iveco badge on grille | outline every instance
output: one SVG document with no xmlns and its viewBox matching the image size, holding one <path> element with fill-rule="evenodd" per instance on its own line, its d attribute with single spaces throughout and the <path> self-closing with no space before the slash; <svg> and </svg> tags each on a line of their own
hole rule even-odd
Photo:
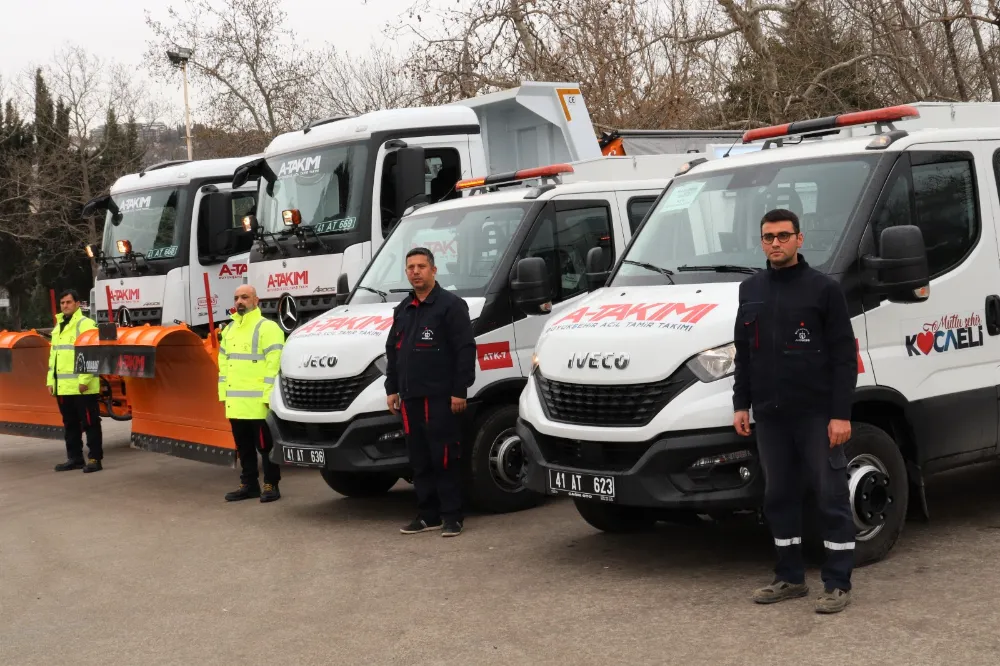
<svg viewBox="0 0 1000 666">
<path fill-rule="evenodd" d="M 594 369 L 614 369 L 623 370 L 627 368 L 630 362 L 630 357 L 628 353 L 601 352 L 590 352 L 581 354 L 575 353 L 571 354 L 568 363 L 568 368 L 572 369 L 574 366 L 579 369 L 589 368 Z"/>
</svg>

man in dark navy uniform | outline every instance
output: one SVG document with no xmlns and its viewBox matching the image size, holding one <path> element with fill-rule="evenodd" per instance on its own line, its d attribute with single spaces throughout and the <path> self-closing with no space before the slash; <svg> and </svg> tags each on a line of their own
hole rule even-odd
<svg viewBox="0 0 1000 666">
<path fill-rule="evenodd" d="M 761 242 L 768 259 L 767 270 L 758 272 L 741 284 L 735 329 L 734 426 L 741 435 L 750 436 L 750 407 L 756 420 L 757 446 L 766 479 L 764 512 L 773 534 L 778 557 L 773 583 L 753 593 L 756 603 L 772 603 L 808 595 L 801 545 L 804 485 L 814 488 L 819 505 L 826 558 L 822 571 L 824 591 L 815 604 L 817 613 L 841 612 L 850 602 L 851 576 L 854 563 L 855 531 L 849 497 L 847 463 L 843 445 L 850 439 L 852 401 L 857 379 L 856 342 L 844 295 L 836 280 L 810 267 L 798 252 L 804 242 L 797 216 L 791 211 L 778 209 L 768 212 L 761 221 Z"/>
<path fill-rule="evenodd" d="M 414 248 L 406 255 L 406 274 L 413 289 L 395 309 L 393 322 L 386 345 L 387 366 L 385 385 L 388 407 L 393 414 L 401 412 L 418 503 L 418 516 L 400 531 L 406 535 L 441 529 L 443 537 L 458 536 L 463 530 L 460 453 L 460 424 L 457 416 L 466 409 L 467 388 L 474 383 L 476 347 L 467 302 L 439 286 L 435 279 L 437 270 L 432 252 L 425 248 Z"/>
</svg>

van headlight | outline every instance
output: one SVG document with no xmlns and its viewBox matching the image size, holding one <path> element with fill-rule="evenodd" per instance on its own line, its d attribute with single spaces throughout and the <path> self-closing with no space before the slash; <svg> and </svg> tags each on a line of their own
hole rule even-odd
<svg viewBox="0 0 1000 666">
<path fill-rule="evenodd" d="M 699 380 L 706 383 L 715 381 L 734 374 L 736 349 L 734 343 L 729 344 L 705 351 L 693 357 L 687 362 L 687 366 Z"/>
<path fill-rule="evenodd" d="M 387 375 L 387 356 L 384 354 L 379 357 L 375 359 L 374 364 L 377 370 L 383 375 Z"/>
<path fill-rule="evenodd" d="M 531 368 L 529 374 L 529 376 L 533 375 L 538 368 L 540 363 L 537 353 L 532 355 L 531 364 Z"/>
</svg>

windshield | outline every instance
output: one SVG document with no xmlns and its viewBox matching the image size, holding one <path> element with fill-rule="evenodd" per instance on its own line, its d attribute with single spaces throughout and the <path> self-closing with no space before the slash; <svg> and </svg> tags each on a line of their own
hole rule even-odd
<svg viewBox="0 0 1000 666">
<path fill-rule="evenodd" d="M 706 273 L 682 268 L 700 266 L 719 266 L 763 268 L 767 264 L 760 242 L 760 220 L 767 211 L 777 208 L 790 209 L 798 215 L 804 240 L 801 252 L 811 265 L 821 270 L 833 253 L 858 203 L 877 161 L 877 156 L 850 156 L 845 158 L 761 164 L 676 179 L 651 213 L 629 250 L 611 284 L 664 284 L 672 282 L 706 282 Z M 739 272 L 730 272 L 713 279 L 742 280 Z M 651 267 L 673 271 L 674 275 L 665 275 Z"/>
<path fill-rule="evenodd" d="M 382 246 L 352 297 L 351 304 L 401 300 L 410 288 L 405 272 L 405 255 L 412 248 L 425 247 L 433 253 L 437 270 L 436 280 L 442 287 L 464 297 L 482 296 L 496 266 L 531 204 L 504 204 L 447 210 L 437 213 L 429 212 L 403 218 Z"/>
<path fill-rule="evenodd" d="M 275 157 L 267 160 L 267 164 L 277 177 L 271 197 L 265 190 L 261 194 L 258 213 L 259 222 L 266 231 L 278 233 L 286 229 L 282 217 L 282 210 L 299 209 L 303 226 L 311 226 L 319 234 L 348 233 L 356 230 L 362 208 L 368 148 L 363 144 L 351 144 L 309 150 Z"/>
<path fill-rule="evenodd" d="M 155 190 L 137 191 L 111 196 L 122 216 L 121 222 L 116 225 L 112 222 L 112 214 L 107 212 L 103 244 L 103 253 L 109 257 L 121 257 L 116 244 L 118 240 L 127 240 L 131 242 L 133 252 L 140 253 L 150 260 L 177 257 L 183 226 L 177 223 L 178 211 L 183 210 L 186 191 L 179 188 L 164 188 Z"/>
</svg>

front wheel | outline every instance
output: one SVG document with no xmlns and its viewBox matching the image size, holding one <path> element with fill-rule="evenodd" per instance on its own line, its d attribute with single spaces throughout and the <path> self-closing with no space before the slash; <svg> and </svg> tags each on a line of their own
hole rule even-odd
<svg viewBox="0 0 1000 666">
<path fill-rule="evenodd" d="M 882 429 L 866 423 L 854 423 L 852 437 L 845 445 L 851 506 L 856 532 L 855 561 L 858 566 L 876 562 L 884 558 L 896 542 L 903 529 L 908 506 L 909 486 L 904 459 L 896 442 Z"/>
<path fill-rule="evenodd" d="M 334 471 L 323 469 L 320 473 L 327 485 L 336 492 L 347 497 L 374 497 L 384 495 L 395 485 L 399 477 L 393 474 L 375 472 L 371 473 L 361 473 Z"/>
<path fill-rule="evenodd" d="M 488 410 L 477 422 L 466 462 L 465 492 L 472 504 L 483 511 L 498 513 L 508 513 L 535 507 L 543 500 L 544 496 L 524 487 L 521 481 L 521 473 L 524 461 L 524 454 L 520 438 L 516 433 L 517 405 L 504 405 Z"/>
<path fill-rule="evenodd" d="M 589 524 L 599 530 L 610 533 L 632 533 L 646 530 L 652 527 L 657 520 L 652 512 L 644 508 L 623 506 L 589 500 L 574 499 L 575 506 L 582 518 Z"/>
</svg>

